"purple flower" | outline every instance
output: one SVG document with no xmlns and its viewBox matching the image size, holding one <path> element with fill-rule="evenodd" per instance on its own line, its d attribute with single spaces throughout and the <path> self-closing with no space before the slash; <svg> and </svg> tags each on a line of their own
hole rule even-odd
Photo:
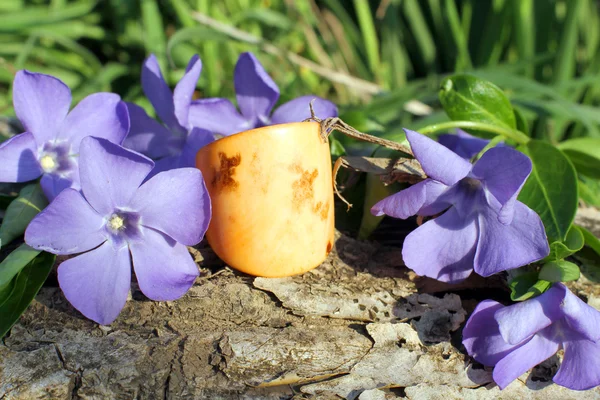
<svg viewBox="0 0 600 400">
<path fill-rule="evenodd" d="M 198 275 L 198 270 L 185 245 L 196 245 L 203 237 L 211 216 L 210 200 L 200 171 L 194 168 L 183 168 L 160 173 L 142 184 L 153 167 L 153 162 L 145 157 L 104 140 L 90 137 L 83 140 L 80 147 L 80 163 L 81 192 L 73 189 L 64 190 L 48 207 L 35 217 L 26 230 L 25 242 L 32 247 L 60 255 L 82 254 L 61 263 L 58 269 L 58 280 L 66 297 L 72 305 L 87 317 L 101 324 L 109 324 L 116 318 L 125 304 L 130 287 L 132 264 L 141 290 L 149 299 L 161 301 L 178 299 L 189 289 Z"/>
<path fill-rule="evenodd" d="M 331 102 L 315 96 L 303 96 L 283 104 L 271 114 L 273 108 L 279 97 L 279 89 L 255 56 L 248 52 L 241 54 L 236 65 L 234 75 L 234 83 L 237 101 L 241 113 L 237 111 L 234 105 L 226 98 L 210 98 L 197 100 L 192 103 L 189 116 L 191 123 L 196 126 L 201 126 L 215 133 L 222 135 L 230 135 L 238 132 L 269 125 L 303 121 L 311 116 L 309 106 L 310 102 L 314 99 L 314 108 L 316 116 L 323 119 L 337 116 L 337 107 Z"/>
<path fill-rule="evenodd" d="M 202 65 L 201 61 L 197 55 L 193 56 L 189 62 L 184 75 L 172 93 L 163 76 L 156 57 L 152 55 L 145 60 L 142 69 L 142 87 L 147 97 L 150 101 L 163 124 L 149 117 L 141 107 L 131 103 L 127 103 L 128 108 L 131 119 L 131 127 L 130 132 L 124 143 L 126 147 L 146 155 L 158 161 L 151 175 L 170 169 L 195 166 L 195 155 L 200 148 L 214 140 L 213 134 L 205 129 L 201 129 L 202 125 L 194 124 L 189 117 L 189 110 L 195 88 L 201 72 Z"/>
<path fill-rule="evenodd" d="M 443 134 L 439 136 L 438 141 L 441 144 L 454 152 L 463 158 L 470 159 L 476 155 L 486 147 L 491 142 L 488 140 L 479 138 L 471 135 L 460 129 L 456 129 L 456 134 Z"/>
<path fill-rule="evenodd" d="M 543 258 L 550 252 L 543 225 L 538 215 L 522 203 L 515 199 L 532 169 L 532 164 L 527 156 L 509 147 L 496 147 L 489 150 L 473 165 L 440 144 L 416 132 L 405 130 L 413 151 L 429 178 L 377 203 L 371 210 L 374 215 L 387 215 L 404 219 L 416 214 L 423 216 L 432 216 L 444 212 L 441 216 L 427 222 L 409 234 L 405 240 L 402 251 L 405 264 L 418 274 L 451 283 L 461 281 L 470 275 L 473 270 L 480 275 L 485 276 L 524 265 Z"/>
<path fill-rule="evenodd" d="M 561 283 L 557 283 L 546 292 L 535 298 L 507 307 L 491 300 L 486 300 L 478 305 L 469 319 L 463 331 L 463 343 L 470 355 L 484 365 L 494 366 L 493 379 L 502 389 L 525 372 L 555 354 L 560 348 L 564 349 L 564 356 L 561 366 L 553 379 L 556 384 L 575 390 L 584 390 L 600 385 L 600 312 L 586 304 L 573 294 Z"/>
<path fill-rule="evenodd" d="M 96 136 L 120 144 L 129 131 L 129 118 L 125 104 L 120 99 L 118 95 L 109 93 L 96 93 L 85 98 L 69 113 L 71 98 L 71 91 L 63 82 L 51 76 L 27 71 L 18 71 L 13 84 L 13 102 L 16 114 L 27 131 L 15 136 L 0 145 L 0 182 L 25 182 L 41 177 L 41 185 L 46 196 L 51 201 L 65 188 L 79 188 L 78 157 L 80 142 L 85 136 Z"/>
</svg>

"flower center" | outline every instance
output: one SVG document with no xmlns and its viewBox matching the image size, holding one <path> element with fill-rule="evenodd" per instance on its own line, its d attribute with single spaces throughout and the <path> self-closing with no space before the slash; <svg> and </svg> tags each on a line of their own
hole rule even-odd
<svg viewBox="0 0 600 400">
<path fill-rule="evenodd" d="M 42 148 L 39 160 L 40 166 L 45 173 L 52 173 L 62 175 L 68 175 L 73 169 L 77 168 L 77 163 L 72 154 L 71 153 L 71 149 L 69 144 L 65 142 L 60 143 L 54 142 L 47 142 Z"/>
<path fill-rule="evenodd" d="M 115 231 L 119 231 L 120 230 L 125 226 L 125 222 L 124 218 L 117 214 L 113 214 L 110 218 L 108 222 L 108 224 L 109 228 Z"/>
<path fill-rule="evenodd" d="M 463 187 L 467 190 L 467 191 L 472 192 L 476 191 L 481 188 L 482 184 L 480 180 L 473 178 L 467 177 L 462 180 Z"/>
<path fill-rule="evenodd" d="M 140 217 L 138 213 L 120 210 L 117 209 L 112 212 L 106 221 L 105 229 L 112 239 L 118 243 L 122 243 L 124 241 L 137 240 L 140 236 Z"/>
<path fill-rule="evenodd" d="M 56 169 L 57 165 L 57 163 L 55 157 L 49 154 L 45 154 L 40 160 L 40 164 L 44 172 L 48 173 L 52 172 Z"/>
<path fill-rule="evenodd" d="M 479 179 L 471 177 L 464 177 L 457 185 L 456 191 L 454 195 L 455 197 L 453 203 L 460 215 L 461 215 L 465 218 L 472 216 L 484 207 L 485 201 L 485 197 L 483 183 Z"/>
</svg>

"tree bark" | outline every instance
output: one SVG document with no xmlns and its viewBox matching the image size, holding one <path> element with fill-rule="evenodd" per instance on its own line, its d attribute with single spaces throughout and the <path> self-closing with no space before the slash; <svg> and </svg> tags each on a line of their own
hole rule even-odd
<svg viewBox="0 0 600 400">
<path fill-rule="evenodd" d="M 551 378 L 557 368 L 559 357 L 555 356 L 518 379 L 502 392 L 492 382 L 490 369 L 476 363 L 466 355 L 460 341 L 460 328 L 468 313 L 483 298 L 508 299 L 501 279 L 484 280 L 474 277 L 460 286 L 450 288 L 416 276 L 402 265 L 400 249 L 359 241 L 337 234 L 335 248 L 324 264 L 309 273 L 289 278 L 253 278 L 225 268 L 199 278 L 188 294 L 176 302 L 153 302 L 146 299 L 134 286 L 131 297 L 118 319 L 109 326 L 100 326 L 86 319 L 70 306 L 58 288 L 45 287 L 0 346 L 0 399 L 350 399 L 369 400 L 395 398 L 428 399 L 600 399 L 599 389 L 577 393 L 553 384 Z M 593 305 L 598 300 L 597 287 L 583 277 L 573 288 Z M 210 266 L 212 257 L 203 249 L 203 267 Z M 599 233 L 597 211 L 589 225 Z"/>
</svg>

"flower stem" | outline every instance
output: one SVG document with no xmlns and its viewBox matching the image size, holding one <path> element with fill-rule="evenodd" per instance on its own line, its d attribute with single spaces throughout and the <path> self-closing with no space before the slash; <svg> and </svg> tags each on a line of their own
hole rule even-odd
<svg viewBox="0 0 600 400">
<path fill-rule="evenodd" d="M 418 132 L 425 135 L 440 131 L 446 131 L 453 128 L 458 128 L 473 129 L 497 134 L 513 140 L 520 144 L 526 144 L 530 139 L 527 135 L 520 131 L 511 129 L 504 128 L 499 126 L 486 123 L 470 121 L 451 121 L 442 123 L 430 125 L 418 130 Z"/>
</svg>

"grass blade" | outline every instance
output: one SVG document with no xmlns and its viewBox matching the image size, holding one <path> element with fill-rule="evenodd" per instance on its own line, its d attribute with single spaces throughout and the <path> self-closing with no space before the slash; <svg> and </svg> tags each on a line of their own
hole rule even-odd
<svg viewBox="0 0 600 400">
<path fill-rule="evenodd" d="M 373 17 L 368 0 L 354 0 L 354 5 L 362 36 L 369 66 L 371 71 L 375 77 L 377 82 L 381 82 L 381 75 L 380 71 L 381 65 L 379 50 L 379 40 L 375 29 Z"/>
<path fill-rule="evenodd" d="M 553 76 L 553 83 L 559 83 L 563 82 L 574 76 L 576 59 L 577 45 L 577 35 L 578 31 L 577 22 L 577 18 L 579 11 L 583 4 L 583 0 L 571 0 L 567 2 L 567 13 L 555 61 L 555 68 Z"/>
</svg>

